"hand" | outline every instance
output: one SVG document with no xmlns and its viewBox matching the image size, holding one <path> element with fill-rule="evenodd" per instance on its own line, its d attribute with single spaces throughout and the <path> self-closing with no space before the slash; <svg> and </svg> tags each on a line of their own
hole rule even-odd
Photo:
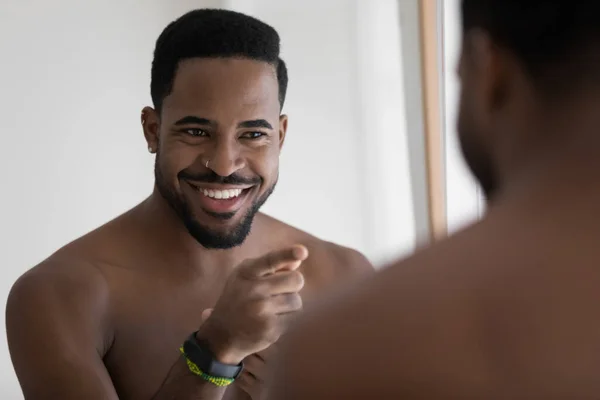
<svg viewBox="0 0 600 400">
<path fill-rule="evenodd" d="M 197 334 L 199 340 L 207 341 L 218 361 L 227 364 L 238 364 L 249 355 L 258 353 L 267 348 L 279 338 L 284 328 L 286 315 L 302 309 L 302 300 L 298 292 L 302 289 L 304 282 L 303 276 L 297 269 L 308 256 L 308 250 L 302 246 L 294 246 L 287 249 L 269 253 L 261 258 L 244 261 L 230 276 L 220 297 L 211 313 L 205 311 L 203 316 L 207 318 Z"/>
<path fill-rule="evenodd" d="M 235 400 L 247 399 L 254 400 L 260 400 L 266 397 L 266 387 L 263 385 L 267 378 L 267 359 L 272 358 L 272 354 L 275 350 L 276 345 L 272 344 L 270 347 L 258 353 L 252 354 L 243 360 L 244 368 L 241 374 L 236 380 L 233 386 L 227 391 L 227 396 L 222 399 Z M 207 309 L 202 312 L 202 323 L 204 323 L 212 313 L 213 309 Z"/>
<path fill-rule="evenodd" d="M 228 390 L 227 395 L 222 399 L 233 399 L 238 400 L 242 399 L 259 400 L 266 397 L 266 387 L 263 386 L 267 378 L 267 359 L 272 358 L 272 354 L 275 350 L 277 344 L 272 344 L 270 347 L 258 353 L 252 354 L 243 360 L 244 368 L 241 374 L 236 380 L 233 386 Z M 202 314 L 202 323 L 204 323 L 212 313 L 212 309 L 205 309 Z"/>
<path fill-rule="evenodd" d="M 265 383 L 268 379 L 268 375 L 270 372 L 268 369 L 269 364 L 268 360 L 272 358 L 272 354 L 276 345 L 272 345 L 261 352 L 250 355 L 243 360 L 244 364 L 244 369 L 242 373 L 238 378 L 234 384 L 241 390 L 247 394 L 250 399 L 255 400 L 260 400 L 266 398 L 266 388 Z"/>
</svg>

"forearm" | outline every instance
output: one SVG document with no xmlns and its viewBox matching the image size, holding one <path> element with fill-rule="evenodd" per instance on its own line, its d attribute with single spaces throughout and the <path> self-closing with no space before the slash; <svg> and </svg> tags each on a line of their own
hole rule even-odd
<svg viewBox="0 0 600 400">
<path fill-rule="evenodd" d="M 184 358 L 181 356 L 171 369 L 163 384 L 156 394 L 152 398 L 152 400 L 221 400 L 225 393 L 227 387 L 220 387 L 213 384 L 192 373 L 188 367 Z"/>
</svg>

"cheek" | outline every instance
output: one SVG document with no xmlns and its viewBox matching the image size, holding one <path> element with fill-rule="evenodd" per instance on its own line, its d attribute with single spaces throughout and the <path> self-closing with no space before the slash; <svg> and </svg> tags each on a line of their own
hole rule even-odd
<svg viewBox="0 0 600 400">
<path fill-rule="evenodd" d="M 279 169 L 279 149 L 277 148 L 265 155 L 263 163 L 265 172 L 271 179 L 276 179 Z"/>
<path fill-rule="evenodd" d="M 251 154 L 248 154 L 247 159 L 248 166 L 259 175 L 266 179 L 270 176 L 277 173 L 279 166 L 279 156 L 280 152 L 278 147 L 274 146 L 268 146 L 258 149 L 254 149 Z"/>
<path fill-rule="evenodd" d="M 178 186 L 178 174 L 184 170 L 192 168 L 198 158 L 197 153 L 183 146 L 174 147 L 174 146 L 162 148 L 160 153 L 157 158 L 158 166 L 161 172 L 162 178 L 176 186 Z"/>
</svg>

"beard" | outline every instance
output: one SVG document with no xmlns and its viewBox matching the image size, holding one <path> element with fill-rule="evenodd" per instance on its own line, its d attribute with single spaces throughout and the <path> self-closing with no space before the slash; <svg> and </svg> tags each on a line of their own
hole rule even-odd
<svg viewBox="0 0 600 400">
<path fill-rule="evenodd" d="M 228 249 L 242 245 L 250 233 L 255 216 L 273 192 L 275 188 L 277 181 L 262 195 L 255 199 L 238 224 L 234 227 L 225 232 L 201 224 L 188 203 L 183 196 L 178 194 L 173 187 L 169 186 L 168 182 L 162 174 L 160 167 L 160 152 L 157 151 L 155 162 L 155 180 L 158 191 L 168 204 L 176 213 L 190 235 L 202 246 L 208 249 Z M 259 178 L 252 180 L 234 175 L 222 177 L 212 172 L 201 176 L 195 176 L 194 180 L 198 182 L 229 184 L 258 184 L 263 181 Z M 215 218 L 225 220 L 232 218 L 236 213 L 213 213 L 204 211 Z M 192 176 L 183 171 L 178 174 L 178 179 Z"/>
</svg>

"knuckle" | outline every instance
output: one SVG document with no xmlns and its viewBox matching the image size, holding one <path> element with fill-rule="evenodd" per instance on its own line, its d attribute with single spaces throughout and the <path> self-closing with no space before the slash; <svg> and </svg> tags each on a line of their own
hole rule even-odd
<svg viewBox="0 0 600 400">
<path fill-rule="evenodd" d="M 290 309 L 294 310 L 298 310 L 302 308 L 303 304 L 301 296 L 295 293 L 293 294 L 289 294 L 287 298 L 287 304 Z"/>
<path fill-rule="evenodd" d="M 248 268 L 253 265 L 254 261 L 252 258 L 246 258 L 240 263 L 237 269 L 239 270 Z"/>
<path fill-rule="evenodd" d="M 286 294 L 278 295 L 276 300 L 277 304 L 277 308 L 278 312 L 284 314 L 289 312 L 294 311 L 301 307 L 301 299 L 295 294 L 290 293 Z"/>
<path fill-rule="evenodd" d="M 253 259 L 246 259 L 237 267 L 234 273 L 234 275 L 240 276 L 244 278 L 248 278 L 252 276 L 253 274 L 252 272 L 255 264 L 255 260 Z"/>
<path fill-rule="evenodd" d="M 264 257 L 264 261 L 265 265 L 268 269 L 272 268 L 275 262 L 275 255 L 272 253 L 267 253 Z"/>
<path fill-rule="evenodd" d="M 255 300 L 253 310 L 255 315 L 260 316 L 265 316 L 269 314 L 270 309 L 269 302 L 265 299 L 261 299 L 256 301 Z"/>
<path fill-rule="evenodd" d="M 305 282 L 304 277 L 302 273 L 298 271 L 293 271 L 291 277 L 292 281 L 292 285 L 297 289 L 295 290 L 299 290 L 303 288 Z"/>
<path fill-rule="evenodd" d="M 250 285 L 249 291 L 249 295 L 254 298 L 261 298 L 265 296 L 266 292 L 266 286 L 264 282 L 256 281 Z"/>
<path fill-rule="evenodd" d="M 279 338 L 282 332 L 281 326 L 277 320 L 275 319 L 271 319 L 267 324 L 265 332 L 267 340 L 272 343 L 276 342 Z"/>
</svg>

